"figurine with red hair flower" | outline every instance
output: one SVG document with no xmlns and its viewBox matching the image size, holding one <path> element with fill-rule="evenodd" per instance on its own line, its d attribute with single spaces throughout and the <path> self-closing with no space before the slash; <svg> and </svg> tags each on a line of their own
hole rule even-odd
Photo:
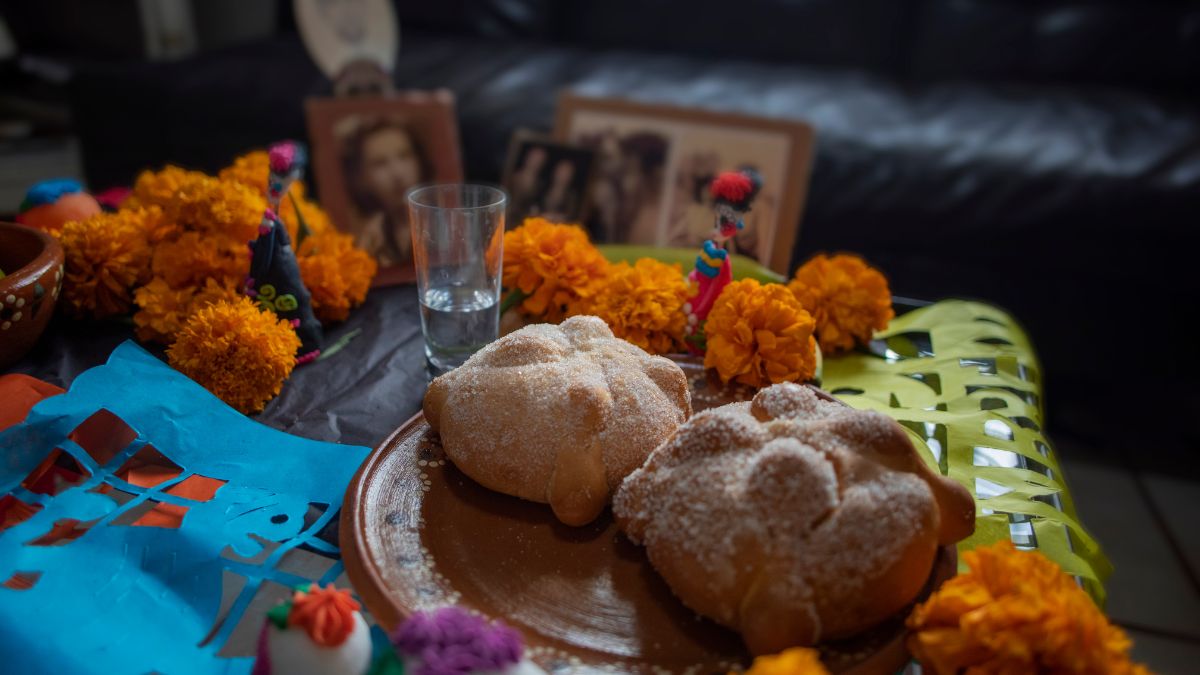
<svg viewBox="0 0 1200 675">
<path fill-rule="evenodd" d="M 725 246 L 744 226 L 742 216 L 750 210 L 750 205 L 762 188 L 762 177 L 750 168 L 737 171 L 722 172 L 711 181 L 709 188 L 714 203 L 714 230 L 711 238 L 703 242 L 702 249 L 688 278 L 697 285 L 698 291 L 683 308 L 688 320 L 688 347 L 696 354 L 704 351 L 701 341 L 697 339 L 702 333 L 702 325 L 721 291 L 732 281 L 731 260 Z"/>
</svg>

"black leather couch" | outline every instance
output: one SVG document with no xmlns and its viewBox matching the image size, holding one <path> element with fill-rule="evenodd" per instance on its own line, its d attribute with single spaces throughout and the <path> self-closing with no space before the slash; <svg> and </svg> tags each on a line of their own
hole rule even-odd
<svg viewBox="0 0 1200 675">
<path fill-rule="evenodd" d="M 558 91 L 569 88 L 593 94 L 809 120 L 818 130 L 818 147 L 810 194 L 793 257 L 794 264 L 817 250 L 858 250 L 889 273 L 896 293 L 927 298 L 962 296 L 988 299 L 1013 311 L 1028 327 L 1049 372 L 1051 394 L 1114 384 L 1114 374 L 1137 372 L 1136 382 L 1168 387 L 1199 373 L 1184 329 L 1196 307 L 1195 256 L 1200 209 L 1200 2 L 1077 0 L 743 0 L 737 2 L 638 0 L 401 0 L 402 46 L 394 78 L 399 87 L 447 87 L 457 95 L 467 174 L 473 179 L 496 180 L 514 127 L 550 128 Z M 172 64 L 81 67 L 73 81 L 72 100 L 90 182 L 97 187 L 129 181 L 141 167 L 172 161 L 214 170 L 241 150 L 305 133 L 301 101 L 329 89 L 287 24 L 276 37 Z"/>
</svg>

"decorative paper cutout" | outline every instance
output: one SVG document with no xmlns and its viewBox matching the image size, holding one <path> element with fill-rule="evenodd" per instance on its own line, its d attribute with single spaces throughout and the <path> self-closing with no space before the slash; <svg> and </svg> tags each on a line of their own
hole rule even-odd
<svg viewBox="0 0 1200 675">
<path fill-rule="evenodd" d="M 107 364 L 79 375 L 69 392 L 37 403 L 24 423 L 0 432 L 0 446 L 6 458 L 0 473 L 0 646 L 8 671 L 26 673 L 107 673 L 112 672 L 249 673 L 251 657 L 217 658 L 265 583 L 288 588 L 311 580 L 329 584 L 343 574 L 336 547 L 316 536 L 335 519 L 346 485 L 369 449 L 299 439 L 252 422 L 136 345 L 128 341 L 115 350 Z M 298 574 L 296 564 L 279 565 L 290 552 L 326 559 L 313 577 Z M 40 491 L 49 476 L 74 481 Z M 262 617 L 251 617 L 255 630 Z"/>
<path fill-rule="evenodd" d="M 1103 581 L 1113 569 L 1098 545 L 1079 522 L 1054 453 L 1043 433 L 1039 368 L 1031 344 L 1016 323 L 1004 312 L 983 304 L 959 301 L 944 301 L 900 316 L 870 344 L 870 353 L 854 353 L 824 362 L 824 385 L 854 407 L 878 410 L 898 420 L 929 448 L 942 472 L 966 486 L 978 500 L 976 534 L 958 545 L 964 550 L 1007 537 L 1019 548 L 1038 549 L 1080 580 L 1097 601 L 1104 601 Z"/>
</svg>

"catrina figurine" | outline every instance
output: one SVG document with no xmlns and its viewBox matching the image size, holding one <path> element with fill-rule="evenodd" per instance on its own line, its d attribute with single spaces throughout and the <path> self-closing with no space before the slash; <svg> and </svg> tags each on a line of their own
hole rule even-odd
<svg viewBox="0 0 1200 675">
<path fill-rule="evenodd" d="M 750 168 L 737 171 L 722 172 L 711 181 L 709 188 L 714 207 L 714 228 L 711 238 L 703 242 L 702 249 L 688 278 L 697 285 L 698 291 L 683 308 L 688 320 L 688 346 L 693 353 L 704 353 L 703 342 L 697 338 L 701 337 L 703 323 L 720 293 L 732 280 L 731 261 L 725 244 L 744 228 L 743 215 L 749 211 L 752 202 L 762 188 L 762 177 Z"/>
<path fill-rule="evenodd" d="M 278 215 L 281 199 L 287 193 L 291 183 L 299 177 L 306 161 L 306 152 L 303 145 L 288 140 L 272 146 L 269 151 L 270 172 L 267 188 L 268 209 L 264 212 L 257 240 L 250 242 L 251 256 L 250 271 L 244 286 L 244 293 L 264 308 L 272 310 L 282 318 L 291 322 L 302 343 L 296 362 L 303 364 L 314 360 L 320 353 L 323 334 L 321 325 L 313 313 L 310 293 L 303 284 L 295 254 L 286 228 Z"/>
</svg>

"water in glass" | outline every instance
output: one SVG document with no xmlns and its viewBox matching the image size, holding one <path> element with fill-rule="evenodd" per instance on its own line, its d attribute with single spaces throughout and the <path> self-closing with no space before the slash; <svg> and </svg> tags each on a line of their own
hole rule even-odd
<svg viewBox="0 0 1200 675">
<path fill-rule="evenodd" d="M 421 300 L 421 318 L 424 331 L 427 357 L 432 365 L 441 370 L 447 370 L 459 366 L 476 351 L 497 337 L 499 314 L 496 310 L 497 300 L 493 292 L 457 286 L 443 286 L 426 289 Z"/>
</svg>

